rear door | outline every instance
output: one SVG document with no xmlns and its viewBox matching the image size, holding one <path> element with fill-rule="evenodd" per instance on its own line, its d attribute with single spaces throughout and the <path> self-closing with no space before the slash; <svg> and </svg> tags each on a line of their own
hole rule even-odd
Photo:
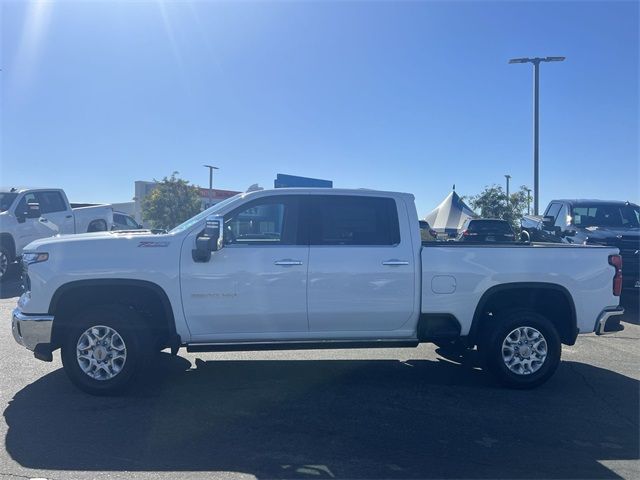
<svg viewBox="0 0 640 480">
<path fill-rule="evenodd" d="M 308 311 L 310 332 L 342 332 L 345 337 L 359 337 L 376 336 L 376 332 L 386 332 L 400 329 L 413 316 L 415 291 L 414 258 L 410 238 L 401 238 L 400 225 L 402 221 L 404 231 L 409 231 L 407 215 L 403 204 L 398 204 L 394 198 L 357 195 L 311 195 L 309 203 L 309 236 Z"/>
</svg>

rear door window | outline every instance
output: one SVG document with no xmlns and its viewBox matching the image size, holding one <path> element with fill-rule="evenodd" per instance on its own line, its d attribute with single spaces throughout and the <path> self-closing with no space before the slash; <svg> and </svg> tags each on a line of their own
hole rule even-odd
<svg viewBox="0 0 640 480">
<path fill-rule="evenodd" d="M 334 195 L 312 196 L 309 212 L 310 240 L 311 245 L 389 246 L 401 243 L 397 209 L 395 200 L 391 198 L 359 196 Z"/>
</svg>

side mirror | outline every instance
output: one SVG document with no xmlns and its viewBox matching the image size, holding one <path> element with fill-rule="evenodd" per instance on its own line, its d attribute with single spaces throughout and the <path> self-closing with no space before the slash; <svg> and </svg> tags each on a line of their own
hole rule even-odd
<svg viewBox="0 0 640 480">
<path fill-rule="evenodd" d="M 28 203 L 23 211 L 16 211 L 15 214 L 18 222 L 23 223 L 27 218 L 32 219 L 41 217 L 41 213 L 39 203 L 34 202 L 32 203 Z"/>
<path fill-rule="evenodd" d="M 224 222 L 223 217 L 215 215 L 207 218 L 204 230 L 195 238 L 196 248 L 192 250 L 192 256 L 195 262 L 207 262 L 210 260 L 212 252 L 220 250 L 223 246 L 223 228 Z"/>
</svg>

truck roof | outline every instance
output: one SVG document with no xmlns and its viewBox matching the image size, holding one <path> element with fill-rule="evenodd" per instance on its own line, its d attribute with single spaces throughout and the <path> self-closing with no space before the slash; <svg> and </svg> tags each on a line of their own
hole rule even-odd
<svg viewBox="0 0 640 480">
<path fill-rule="evenodd" d="M 300 188 L 294 187 L 279 188 L 254 191 L 246 193 L 245 195 L 258 196 L 266 194 L 287 194 L 285 193 L 294 194 L 315 194 L 322 195 L 326 194 L 333 195 L 372 195 L 395 196 L 402 196 L 407 197 L 413 200 L 414 198 L 413 194 L 401 192 L 383 191 L 363 188 L 357 189 L 329 188 L 306 187 Z"/>
<path fill-rule="evenodd" d="M 39 187 L 17 186 L 10 186 L 8 187 L 0 187 L 0 192 L 5 193 L 22 193 L 26 191 L 36 191 L 47 190 L 64 191 L 60 188 Z"/>
<path fill-rule="evenodd" d="M 555 199 L 549 203 L 556 202 L 563 202 L 573 204 L 579 204 L 604 205 L 620 205 L 631 204 L 635 205 L 633 202 L 616 200 L 589 199 Z"/>
</svg>

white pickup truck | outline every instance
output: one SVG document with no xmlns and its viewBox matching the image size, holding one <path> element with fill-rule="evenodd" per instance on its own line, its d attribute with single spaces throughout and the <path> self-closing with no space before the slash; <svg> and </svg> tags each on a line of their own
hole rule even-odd
<svg viewBox="0 0 640 480">
<path fill-rule="evenodd" d="M 103 231 L 111 228 L 113 221 L 113 214 L 110 206 L 102 205 L 70 204 L 65 193 L 62 189 L 25 189 L 14 188 L 6 190 L 0 190 L 0 281 L 4 277 L 10 264 L 20 256 L 25 245 L 37 239 L 50 237 L 59 234 L 70 234 L 88 232 Z"/>
<path fill-rule="evenodd" d="M 414 200 L 411 194 L 357 190 L 323 189 L 280 189 L 236 195 L 205 211 L 165 234 L 153 235 L 148 232 L 108 232 L 52 238 L 33 242 L 25 249 L 26 290 L 13 313 L 14 338 L 42 360 L 51 361 L 53 350 L 60 348 L 65 371 L 76 386 L 91 394 L 112 394 L 123 389 L 156 358 L 160 350 L 216 351 L 277 349 L 416 347 L 420 342 L 457 343 L 480 350 L 488 368 L 506 385 L 524 388 L 539 385 L 551 376 L 560 362 L 561 344 L 573 345 L 579 333 L 606 333 L 608 320 L 624 312 L 619 305 L 621 266 L 617 248 L 594 246 L 511 244 L 474 245 L 431 242 L 422 245 Z"/>
</svg>

